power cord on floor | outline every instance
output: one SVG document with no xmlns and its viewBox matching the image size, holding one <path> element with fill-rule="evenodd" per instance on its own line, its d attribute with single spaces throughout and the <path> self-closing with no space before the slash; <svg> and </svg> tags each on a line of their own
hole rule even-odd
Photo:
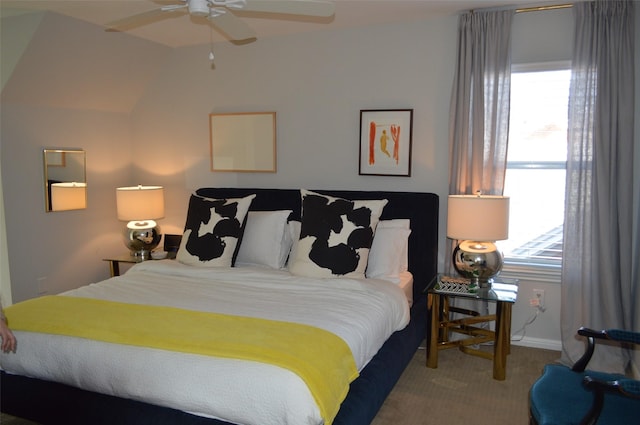
<svg viewBox="0 0 640 425">
<path fill-rule="evenodd" d="M 526 327 L 533 323 L 536 319 L 541 311 L 545 311 L 544 310 L 540 308 L 536 308 L 534 314 L 525 322 L 521 328 L 514 332 L 513 333 L 511 337 L 511 341 L 517 341 L 515 342 L 521 341 L 524 339 L 526 332 Z M 518 338 L 515 337 L 521 332 L 522 332 L 522 336 Z"/>
</svg>

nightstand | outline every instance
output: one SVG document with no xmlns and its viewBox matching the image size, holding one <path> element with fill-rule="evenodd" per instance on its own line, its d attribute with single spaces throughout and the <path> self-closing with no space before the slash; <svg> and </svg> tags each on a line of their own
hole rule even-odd
<svg viewBox="0 0 640 425">
<path fill-rule="evenodd" d="M 512 306 L 516 300 L 518 287 L 517 280 L 495 279 L 491 288 L 473 288 L 469 292 L 463 282 L 459 285 L 448 280 L 446 276 L 439 275 L 435 286 L 428 291 L 428 307 L 430 322 L 427 347 L 427 367 L 437 368 L 438 352 L 442 350 L 457 347 L 465 353 L 493 360 L 493 378 L 497 380 L 504 380 L 506 376 L 506 359 L 510 351 L 511 316 Z M 450 298 L 461 298 L 479 301 L 496 303 L 496 309 L 495 314 L 481 314 L 476 311 L 450 306 Z M 480 350 L 472 346 L 489 342 L 493 344 L 493 352 Z M 449 339 L 450 332 L 467 335 L 467 337 L 453 341 Z M 494 330 L 477 325 L 495 322 Z M 454 319 L 450 318 L 450 313 L 458 313 L 462 318 Z"/>
<path fill-rule="evenodd" d="M 143 261 L 140 257 L 133 256 L 129 254 L 122 254 L 124 255 L 110 257 L 106 258 L 103 258 L 103 261 L 109 261 L 110 273 L 112 277 L 119 276 L 120 274 L 120 263 L 128 263 L 132 264 L 139 263 Z"/>
</svg>

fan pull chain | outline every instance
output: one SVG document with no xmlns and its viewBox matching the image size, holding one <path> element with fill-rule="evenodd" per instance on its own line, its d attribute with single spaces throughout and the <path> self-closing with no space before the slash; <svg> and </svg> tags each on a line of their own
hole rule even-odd
<svg viewBox="0 0 640 425">
<path fill-rule="evenodd" d="M 210 25 L 209 27 L 210 31 L 210 51 L 208 57 L 209 61 L 213 64 L 214 58 L 215 58 L 213 50 L 213 30 Z"/>
</svg>

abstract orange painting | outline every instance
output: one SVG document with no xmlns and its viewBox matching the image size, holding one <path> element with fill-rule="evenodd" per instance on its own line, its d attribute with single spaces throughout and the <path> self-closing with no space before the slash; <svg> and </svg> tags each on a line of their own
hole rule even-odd
<svg viewBox="0 0 640 425">
<path fill-rule="evenodd" d="M 360 148 L 359 175 L 365 175 L 410 176 L 411 168 L 412 122 L 413 109 L 396 109 L 394 110 L 361 110 L 360 119 Z"/>
</svg>

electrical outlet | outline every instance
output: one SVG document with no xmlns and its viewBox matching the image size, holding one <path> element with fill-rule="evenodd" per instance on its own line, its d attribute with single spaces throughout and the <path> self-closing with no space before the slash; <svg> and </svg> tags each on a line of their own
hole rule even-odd
<svg viewBox="0 0 640 425">
<path fill-rule="evenodd" d="M 48 277 L 44 276 L 46 277 L 41 277 L 37 278 L 37 288 L 38 294 L 39 296 L 47 294 L 48 290 L 47 289 L 47 279 Z"/>
<path fill-rule="evenodd" d="M 544 313 L 546 310 L 544 295 L 544 290 L 537 289 L 533 289 L 533 296 L 529 301 L 531 306 L 535 307 L 539 311 Z"/>
</svg>

